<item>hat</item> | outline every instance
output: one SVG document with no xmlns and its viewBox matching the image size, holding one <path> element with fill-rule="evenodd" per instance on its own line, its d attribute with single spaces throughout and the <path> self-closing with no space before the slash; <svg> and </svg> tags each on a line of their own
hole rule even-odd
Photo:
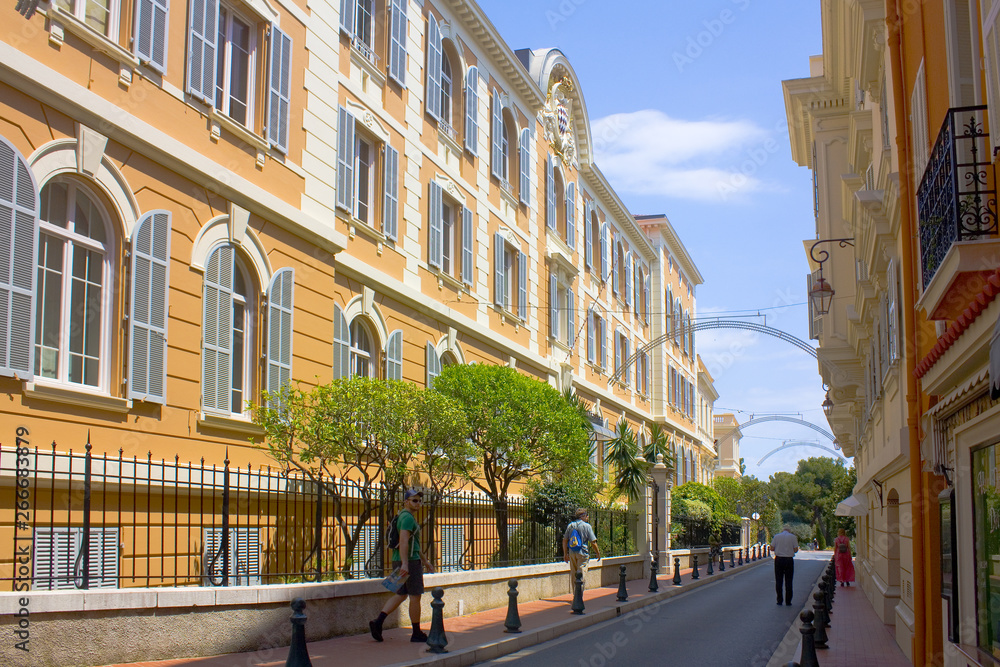
<svg viewBox="0 0 1000 667">
<path fill-rule="evenodd" d="M 404 501 L 408 500 L 413 497 L 418 497 L 422 498 L 423 492 L 416 489 L 409 489 L 404 492 L 403 499 Z"/>
</svg>

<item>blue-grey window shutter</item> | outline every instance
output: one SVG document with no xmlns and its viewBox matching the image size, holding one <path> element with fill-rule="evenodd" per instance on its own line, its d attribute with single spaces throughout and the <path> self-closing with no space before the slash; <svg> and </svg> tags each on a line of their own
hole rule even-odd
<svg viewBox="0 0 1000 667">
<path fill-rule="evenodd" d="M 641 382 L 642 378 L 642 354 L 637 355 L 634 365 L 635 367 L 635 386 L 637 391 L 641 391 L 642 386 Z"/>
<path fill-rule="evenodd" d="M 519 191 L 519 198 L 520 202 L 530 206 L 531 199 L 530 194 L 530 132 L 527 127 L 520 132 L 519 151 L 519 170 L 520 174 Z"/>
<path fill-rule="evenodd" d="M 649 359 L 648 354 L 644 356 L 644 393 L 648 395 L 649 391 L 649 382 L 650 374 Z"/>
<path fill-rule="evenodd" d="M 22 380 L 29 381 L 33 379 L 34 358 L 35 288 L 36 266 L 37 220 L 39 208 L 38 189 L 29 166 L 18 150 L 0 135 L 0 375 L 12 376 L 16 374 Z"/>
<path fill-rule="evenodd" d="M 502 105 L 499 91 L 495 89 L 492 94 L 491 111 L 491 116 L 492 120 L 491 127 L 491 174 L 498 178 L 502 178 L 503 172 L 503 168 L 502 163 L 503 159 L 502 136 L 503 127 L 502 110 Z"/>
<path fill-rule="evenodd" d="M 426 98 L 425 102 L 426 110 L 436 121 L 441 119 L 442 90 L 441 85 L 442 61 L 442 39 L 437 20 L 429 13 L 428 19 L 426 89 Z"/>
<path fill-rule="evenodd" d="M 355 197 L 354 193 L 355 183 L 354 173 L 355 151 L 355 118 L 345 107 L 340 106 L 338 112 L 338 147 L 337 180 L 337 206 L 353 213 Z"/>
<path fill-rule="evenodd" d="M 388 75 L 405 88 L 405 81 L 407 58 L 407 0 L 391 0 L 391 18 Z"/>
<path fill-rule="evenodd" d="M 644 283 L 644 296 L 645 310 L 644 317 L 647 324 L 650 322 L 651 316 L 651 276 L 647 270 L 647 272 Z"/>
<path fill-rule="evenodd" d="M 585 205 L 585 211 L 584 218 L 582 222 L 585 230 L 585 267 L 592 269 L 594 264 L 593 257 L 593 231 L 591 221 L 591 217 L 593 213 L 593 202 L 588 200 Z"/>
<path fill-rule="evenodd" d="M 286 267 L 277 271 L 272 277 L 268 289 L 267 386 L 267 391 L 273 393 L 291 381 L 292 362 L 294 291 L 294 268 Z M 277 403 L 272 401 L 271 406 L 276 407 Z"/>
<path fill-rule="evenodd" d="M 619 255 L 618 251 L 619 247 L 618 234 L 612 234 L 611 239 L 611 264 L 612 282 L 613 294 L 618 295 L 620 291 L 620 280 L 619 275 L 622 268 L 618 265 Z"/>
<path fill-rule="evenodd" d="M 348 323 L 342 309 L 335 303 L 334 308 L 333 372 L 333 379 L 350 378 L 350 332 Z"/>
<path fill-rule="evenodd" d="M 566 188 L 565 214 L 566 216 L 566 239 L 567 245 L 571 248 L 575 248 L 575 220 L 576 186 L 574 182 L 570 182 Z"/>
<path fill-rule="evenodd" d="M 169 10 L 169 0 L 138 0 L 135 9 L 135 54 L 140 61 L 148 63 L 150 67 L 162 73 L 166 72 L 167 36 L 167 30 Z"/>
<path fill-rule="evenodd" d="M 131 274 L 131 305 L 129 338 L 130 344 L 128 398 L 164 404 L 165 400 L 169 274 L 169 252 L 172 213 L 163 209 L 146 213 L 136 225 L 131 244 L 132 269 Z"/>
<path fill-rule="evenodd" d="M 399 197 L 399 152 L 390 145 L 385 144 L 384 175 L 383 233 L 388 238 L 394 241 L 398 239 Z"/>
<path fill-rule="evenodd" d="M 550 313 L 550 334 L 552 338 L 558 340 L 559 336 L 559 303 L 558 280 L 556 274 L 550 274 L 550 289 L 549 293 Z"/>
<path fill-rule="evenodd" d="M 566 297 L 567 321 L 567 344 L 572 348 L 575 343 L 575 307 L 574 292 L 571 288 L 567 288 Z"/>
<path fill-rule="evenodd" d="M 505 240 L 502 234 L 495 232 L 494 245 L 494 300 L 495 304 L 501 307 L 505 307 L 505 273 L 504 260 Z"/>
<path fill-rule="evenodd" d="M 594 363 L 595 347 L 595 322 L 593 309 L 592 307 L 588 309 L 587 320 L 587 362 Z"/>
<path fill-rule="evenodd" d="M 386 379 L 395 380 L 402 380 L 402 356 L 403 330 L 394 330 L 388 337 L 385 350 L 386 360 Z"/>
<path fill-rule="evenodd" d="M 628 338 L 623 338 L 623 356 L 622 361 L 623 365 L 628 363 L 631 351 L 631 342 Z M 630 375 L 629 370 L 627 367 L 622 375 L 625 385 L 630 385 Z"/>
<path fill-rule="evenodd" d="M 188 66 L 188 84 L 187 93 L 213 106 L 216 84 L 216 42 L 218 30 L 217 25 L 219 10 L 218 0 L 190 0 L 190 14 L 188 52 L 187 56 Z"/>
<path fill-rule="evenodd" d="M 554 174 L 554 157 L 550 155 L 546 161 L 546 223 L 548 228 L 553 230 L 557 229 L 556 200 Z"/>
<path fill-rule="evenodd" d="M 608 226 L 606 222 L 600 226 L 600 250 L 601 254 L 600 261 L 601 280 L 606 282 L 608 275 Z"/>
<path fill-rule="evenodd" d="M 270 61 L 270 75 L 268 107 L 267 137 L 270 144 L 283 152 L 287 152 L 288 146 L 289 129 L 292 40 L 275 26 L 271 25 Z"/>
<path fill-rule="evenodd" d="M 443 207 L 442 188 L 437 183 L 432 181 L 429 185 L 428 228 L 428 265 L 440 269 L 442 260 L 443 246 Z"/>
<path fill-rule="evenodd" d="M 467 207 L 463 207 L 462 212 L 462 253 L 461 276 L 463 283 L 471 286 L 474 279 L 474 249 L 475 236 L 473 212 Z"/>
<path fill-rule="evenodd" d="M 479 107 L 478 86 L 478 68 L 472 65 L 469 69 L 466 79 L 465 129 L 465 147 L 474 155 L 478 155 L 478 111 Z"/>
<path fill-rule="evenodd" d="M 340 0 L 340 29 L 353 37 L 356 25 L 355 22 L 356 0 Z"/>
<path fill-rule="evenodd" d="M 518 297 L 518 314 L 522 321 L 527 322 L 528 310 L 527 288 L 528 272 L 528 255 L 523 252 L 519 252 L 518 283 L 519 296 Z"/>
<path fill-rule="evenodd" d="M 613 345 L 614 347 L 614 371 L 617 373 L 621 367 L 621 336 L 619 331 L 617 328 L 614 333 Z"/>
<path fill-rule="evenodd" d="M 641 295 L 644 283 L 642 276 L 640 262 L 634 256 L 633 261 L 633 283 L 634 293 L 633 300 L 634 314 L 638 317 L 641 313 Z"/>
<path fill-rule="evenodd" d="M 624 287 L 625 289 L 625 302 L 627 307 L 632 306 L 633 288 L 633 270 L 632 253 L 630 251 L 625 253 L 625 262 L 624 271 L 626 283 Z"/>
<path fill-rule="evenodd" d="M 600 348 L 600 364 L 601 368 L 605 368 L 607 359 L 606 350 L 607 325 L 603 317 L 600 321 L 600 327 L 597 332 Z"/>
<path fill-rule="evenodd" d="M 441 374 L 441 362 L 438 356 L 435 345 L 431 342 L 426 343 L 426 385 L 428 389 L 433 388 L 433 381 Z"/>
<path fill-rule="evenodd" d="M 231 413 L 231 368 L 233 321 L 233 293 L 235 262 L 235 253 L 233 245 L 224 245 L 215 249 L 210 255 L 204 278 L 203 361 L 202 400 L 204 409 L 226 413 Z"/>
</svg>

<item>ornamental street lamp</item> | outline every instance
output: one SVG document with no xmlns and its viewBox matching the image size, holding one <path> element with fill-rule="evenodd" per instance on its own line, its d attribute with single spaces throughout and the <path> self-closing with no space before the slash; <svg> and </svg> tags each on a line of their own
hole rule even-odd
<svg viewBox="0 0 1000 667">
<path fill-rule="evenodd" d="M 836 242 L 840 247 L 853 246 L 853 237 L 819 240 L 812 244 L 809 252 L 811 259 L 819 265 L 818 277 L 809 291 L 809 297 L 813 306 L 813 310 L 816 315 L 824 315 L 828 313 L 835 293 L 834 288 L 823 278 L 823 264 L 829 257 L 829 252 L 823 249 L 816 252 L 816 248 L 819 244 Z"/>
<path fill-rule="evenodd" d="M 827 392 L 825 399 L 822 404 L 822 409 L 827 418 L 831 416 L 834 408 L 834 404 L 829 395 L 829 392 Z"/>
</svg>

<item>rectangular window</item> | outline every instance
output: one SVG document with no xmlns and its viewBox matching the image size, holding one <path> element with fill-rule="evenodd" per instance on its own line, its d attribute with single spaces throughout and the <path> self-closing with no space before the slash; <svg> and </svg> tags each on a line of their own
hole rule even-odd
<svg viewBox="0 0 1000 667">
<path fill-rule="evenodd" d="M 451 275 L 454 269 L 455 243 L 456 232 L 455 219 L 455 206 L 448 201 L 444 201 L 442 205 L 442 272 Z"/>
<path fill-rule="evenodd" d="M 464 525 L 443 525 L 441 528 L 441 547 L 440 572 L 457 572 L 461 570 L 461 557 L 465 546 Z"/>
<path fill-rule="evenodd" d="M 83 562 L 83 528 L 79 526 L 56 526 L 34 528 L 32 590 L 75 590 L 82 584 Z M 119 564 L 119 531 L 117 527 L 97 527 L 91 526 L 89 540 L 89 551 L 88 584 L 90 588 L 118 588 Z"/>
<path fill-rule="evenodd" d="M 118 30 L 118 15 L 120 8 L 118 0 L 56 0 L 55 5 L 67 13 L 72 15 L 90 28 L 113 41 L 117 38 Z"/>
<path fill-rule="evenodd" d="M 230 586 L 239 586 L 260 585 L 260 544 L 258 528 L 229 528 L 229 548 L 228 571 L 222 547 L 222 528 L 204 528 L 204 547 L 202 558 L 203 586 L 221 586 L 226 574 Z"/>
<path fill-rule="evenodd" d="M 970 479 L 978 481 L 973 486 L 973 515 L 975 562 L 975 587 L 977 612 L 978 647 L 994 658 L 1000 658 L 1000 472 L 998 458 L 1000 443 L 994 443 L 972 452 L 973 473 Z"/>
<path fill-rule="evenodd" d="M 255 57 L 255 38 L 251 23 L 229 8 L 220 5 L 218 27 L 215 107 L 234 121 L 248 127 L 253 127 L 253 98 L 255 74 L 253 65 Z"/>
<path fill-rule="evenodd" d="M 371 224 L 372 219 L 374 175 L 376 171 L 376 151 L 373 143 L 361 135 L 357 135 L 356 144 L 356 151 L 355 172 L 357 177 L 356 188 L 355 217 L 364 223 Z"/>
<path fill-rule="evenodd" d="M 374 557 L 378 552 L 378 531 L 376 527 L 371 525 L 366 525 L 361 528 L 355 548 L 351 565 L 351 574 L 357 578 L 368 578 L 381 575 L 382 563 L 376 563 Z"/>
</svg>

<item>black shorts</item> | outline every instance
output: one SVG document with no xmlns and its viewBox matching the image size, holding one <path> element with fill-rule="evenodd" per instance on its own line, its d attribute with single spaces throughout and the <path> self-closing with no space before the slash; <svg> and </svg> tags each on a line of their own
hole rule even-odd
<svg viewBox="0 0 1000 667">
<path fill-rule="evenodd" d="M 408 561 L 408 571 L 409 575 L 405 583 L 398 589 L 397 593 L 401 595 L 422 595 L 424 591 L 423 573 L 421 560 L 417 559 Z M 392 561 L 393 570 L 399 567 L 403 564 L 400 561 Z"/>
</svg>

